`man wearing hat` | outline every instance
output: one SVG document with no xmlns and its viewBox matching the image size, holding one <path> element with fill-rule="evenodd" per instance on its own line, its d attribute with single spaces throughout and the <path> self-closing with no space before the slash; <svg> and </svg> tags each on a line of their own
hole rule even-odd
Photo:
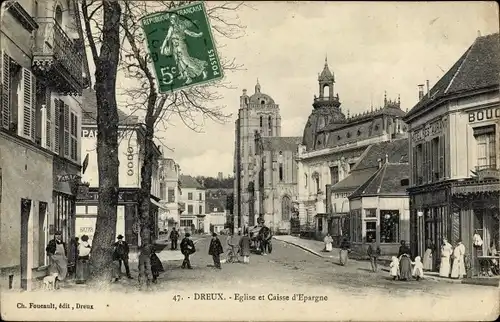
<svg viewBox="0 0 500 322">
<path fill-rule="evenodd" d="M 184 269 L 185 268 L 192 269 L 189 257 L 192 254 L 196 252 L 195 247 L 193 242 L 190 238 L 190 233 L 186 233 L 185 236 L 181 242 L 180 247 L 181 249 L 181 253 L 184 255 L 184 259 L 181 267 Z"/>
<path fill-rule="evenodd" d="M 123 240 L 123 236 L 121 234 L 117 236 L 118 241 L 114 244 L 113 261 L 118 261 L 119 265 L 119 274 L 121 274 L 121 265 L 123 261 L 123 263 L 125 267 L 127 277 L 130 279 L 134 278 L 131 276 L 128 262 L 129 256 L 129 247 L 127 242 Z"/>
<path fill-rule="evenodd" d="M 224 253 L 222 245 L 215 232 L 213 232 L 212 237 L 212 239 L 209 248 L 209 255 L 211 255 L 213 259 L 214 264 L 214 268 L 221 269 L 220 256 L 220 254 Z"/>
</svg>

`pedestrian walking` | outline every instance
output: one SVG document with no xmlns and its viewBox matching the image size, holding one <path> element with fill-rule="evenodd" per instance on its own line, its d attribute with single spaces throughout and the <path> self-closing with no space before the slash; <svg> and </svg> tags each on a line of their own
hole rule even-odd
<svg viewBox="0 0 500 322">
<path fill-rule="evenodd" d="M 124 240 L 123 241 L 123 236 L 121 234 L 117 236 L 118 241 L 114 243 L 113 260 L 118 262 L 118 278 L 120 278 L 121 272 L 121 266 L 123 262 L 123 264 L 125 268 L 126 274 L 129 279 L 133 279 L 133 278 L 130 273 L 129 262 L 128 264 L 129 256 L 129 247 L 128 243 Z"/>
<path fill-rule="evenodd" d="M 239 242 L 240 252 L 240 253 L 243 257 L 243 262 L 245 263 L 249 263 L 250 249 L 250 239 L 248 235 L 248 231 L 245 231 L 244 235 L 241 238 Z"/>
<path fill-rule="evenodd" d="M 340 245 L 340 263 L 343 267 L 344 266 L 347 264 L 348 258 L 348 254 L 350 251 L 350 242 L 348 236 L 345 236 L 342 241 Z"/>
<path fill-rule="evenodd" d="M 333 248 L 332 243 L 333 243 L 333 239 L 329 233 L 328 232 L 323 241 L 324 241 L 325 246 L 324 251 L 327 252 L 331 252 Z"/>
<path fill-rule="evenodd" d="M 88 278 L 90 274 L 89 265 L 91 246 L 88 242 L 89 238 L 87 235 L 81 236 L 81 241 L 78 245 L 77 253 L 78 257 L 76 268 L 76 283 L 81 284 L 85 283 Z"/>
<path fill-rule="evenodd" d="M 139 287 L 142 289 L 144 286 L 149 287 L 153 276 L 151 264 L 151 254 L 155 252 L 154 249 L 154 245 L 150 244 L 146 244 L 141 246 L 139 250 L 138 263 L 138 267 L 139 273 L 138 277 Z"/>
<path fill-rule="evenodd" d="M 413 270 L 413 277 L 418 281 L 422 278 L 424 277 L 424 272 L 423 265 L 421 261 L 421 257 L 420 256 L 416 256 L 415 258 L 415 262 L 411 263 L 414 265 Z"/>
<path fill-rule="evenodd" d="M 161 272 L 164 272 L 164 269 L 161 261 L 158 256 L 157 256 L 155 251 L 153 251 L 150 256 L 151 262 L 152 281 L 153 283 L 157 283 L 157 279 L 159 276 Z"/>
<path fill-rule="evenodd" d="M 224 251 L 221 243 L 217 236 L 218 235 L 214 232 L 212 235 L 212 239 L 209 248 L 209 255 L 211 255 L 213 259 L 214 264 L 214 268 L 221 269 L 220 256 Z"/>
<path fill-rule="evenodd" d="M 392 256 L 390 266 L 390 275 L 395 281 L 399 276 L 399 261 L 397 257 L 396 256 Z"/>
<path fill-rule="evenodd" d="M 381 254 L 381 250 L 379 245 L 377 244 L 375 239 L 372 239 L 372 241 L 368 248 L 367 253 L 370 259 L 371 266 L 372 272 L 377 272 L 378 268 L 377 261 Z"/>
<path fill-rule="evenodd" d="M 171 250 L 177 250 L 177 244 L 179 236 L 179 234 L 175 228 L 176 227 L 173 227 L 169 237 L 171 241 Z"/>
<path fill-rule="evenodd" d="M 192 268 L 189 256 L 194 253 L 196 252 L 195 246 L 193 242 L 190 238 L 190 234 L 186 232 L 185 236 L 181 242 L 180 246 L 181 250 L 181 252 L 184 256 L 184 259 L 181 268 L 193 269 Z"/>
<path fill-rule="evenodd" d="M 400 279 L 403 280 L 407 281 L 411 280 L 412 273 L 411 270 L 411 253 L 409 248 L 404 240 L 402 240 L 401 243 L 398 254 L 399 261 Z"/>
<path fill-rule="evenodd" d="M 461 278 L 466 274 L 464 258 L 465 254 L 465 247 L 462 243 L 461 240 L 458 240 L 457 244 L 454 250 L 453 251 L 453 263 L 451 273 L 451 278 Z"/>
</svg>

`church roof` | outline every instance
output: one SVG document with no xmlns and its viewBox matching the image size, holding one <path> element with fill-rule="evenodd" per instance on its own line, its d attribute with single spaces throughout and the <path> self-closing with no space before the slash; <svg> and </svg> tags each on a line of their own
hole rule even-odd
<svg viewBox="0 0 500 322">
<path fill-rule="evenodd" d="M 286 151 L 296 151 L 298 146 L 302 142 L 302 137 L 263 137 L 261 138 L 263 150 Z"/>
<path fill-rule="evenodd" d="M 90 89 L 84 89 L 83 92 L 83 103 L 82 112 L 83 116 L 82 120 L 82 124 L 97 124 L 97 109 L 96 94 L 94 90 Z M 137 116 L 129 115 L 118 108 L 119 125 L 127 125 L 136 124 L 139 122 Z"/>
<path fill-rule="evenodd" d="M 433 103 L 454 94 L 458 94 L 483 88 L 487 88 L 493 86 L 499 86 L 500 82 L 500 37 L 498 32 L 490 35 L 479 37 L 473 43 L 448 71 L 416 105 L 407 113 L 407 117 L 414 115 Z"/>
<path fill-rule="evenodd" d="M 406 189 L 408 185 L 402 185 L 402 179 L 407 179 L 410 172 L 410 168 L 408 163 L 386 163 L 381 167 L 363 184 L 350 195 L 349 199 L 371 195 L 399 195 L 403 196 L 407 195 Z"/>
<path fill-rule="evenodd" d="M 268 95 L 264 93 L 261 92 L 261 87 L 258 80 L 255 86 L 255 92 L 254 94 L 250 96 L 249 101 L 251 104 L 258 104 L 262 105 L 266 104 L 275 104 L 274 100 Z"/>
</svg>

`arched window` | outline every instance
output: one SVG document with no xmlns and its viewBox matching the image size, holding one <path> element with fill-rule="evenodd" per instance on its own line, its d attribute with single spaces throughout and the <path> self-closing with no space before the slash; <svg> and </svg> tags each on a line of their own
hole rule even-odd
<svg viewBox="0 0 500 322">
<path fill-rule="evenodd" d="M 283 158 L 282 151 L 279 151 L 278 161 L 279 169 L 279 180 L 280 182 L 284 180 L 284 175 L 283 162 Z"/>
<path fill-rule="evenodd" d="M 283 221 L 287 221 L 290 220 L 290 219 L 292 208 L 291 198 L 289 196 L 285 195 L 282 199 L 282 219 Z"/>
<path fill-rule="evenodd" d="M 324 97 L 328 97 L 330 96 L 329 93 L 329 85 L 325 84 L 323 87 L 323 95 Z"/>
<path fill-rule="evenodd" d="M 265 105 L 265 100 L 261 100 L 261 105 Z"/>
<path fill-rule="evenodd" d="M 319 193 L 320 189 L 320 185 L 319 174 L 318 172 L 314 172 L 312 175 L 312 177 L 315 183 L 316 187 L 316 193 Z"/>
<path fill-rule="evenodd" d="M 306 174 L 304 174 L 305 182 L 305 186 L 307 189 L 308 183 L 308 175 Z"/>
<path fill-rule="evenodd" d="M 56 5 L 55 10 L 55 17 L 54 17 L 56 21 L 59 25 L 60 26 L 62 26 L 63 14 L 62 9 L 60 5 Z"/>
</svg>

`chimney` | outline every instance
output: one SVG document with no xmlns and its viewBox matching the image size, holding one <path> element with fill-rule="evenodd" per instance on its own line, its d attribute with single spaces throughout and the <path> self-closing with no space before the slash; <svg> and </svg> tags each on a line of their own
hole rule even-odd
<svg viewBox="0 0 500 322">
<path fill-rule="evenodd" d="M 429 84 L 429 80 L 426 80 L 426 87 L 427 89 L 426 94 L 429 94 L 429 89 L 430 91 Z"/>
<path fill-rule="evenodd" d="M 425 85 L 421 84 L 419 86 L 418 84 L 419 92 L 419 100 L 421 100 L 423 98 L 424 94 L 424 86 Z"/>
<path fill-rule="evenodd" d="M 477 30 L 477 37 L 481 37 L 481 31 L 479 30 Z"/>
</svg>

